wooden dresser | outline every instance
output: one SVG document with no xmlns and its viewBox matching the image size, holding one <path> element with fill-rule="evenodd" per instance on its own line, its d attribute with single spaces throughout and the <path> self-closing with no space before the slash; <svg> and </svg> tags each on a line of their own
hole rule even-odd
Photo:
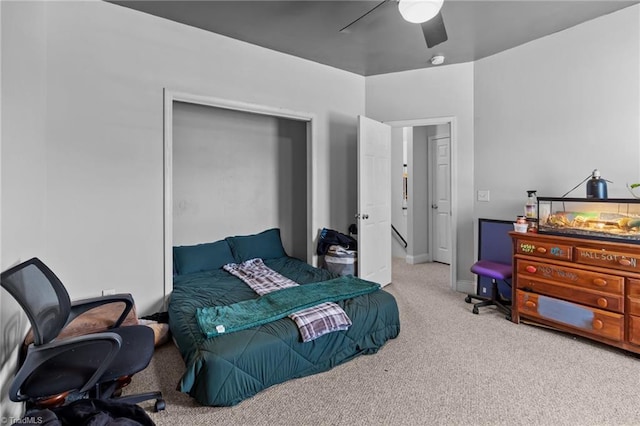
<svg viewBox="0 0 640 426">
<path fill-rule="evenodd" d="M 523 320 L 582 336 L 640 354 L 640 245 L 579 238 L 573 238 L 540 234 L 510 232 L 514 245 L 513 298 L 512 321 L 518 323 Z"/>
</svg>

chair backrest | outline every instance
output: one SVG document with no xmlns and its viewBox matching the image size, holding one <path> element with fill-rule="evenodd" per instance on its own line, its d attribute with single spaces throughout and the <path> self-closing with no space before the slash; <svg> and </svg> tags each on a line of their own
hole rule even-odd
<svg viewBox="0 0 640 426">
<path fill-rule="evenodd" d="M 500 220 L 494 219 L 481 219 L 478 220 L 478 260 L 488 260 L 508 264 L 512 263 L 513 244 L 508 232 L 513 231 L 513 221 Z M 478 294 L 487 295 L 481 290 L 484 289 L 490 293 L 492 284 L 490 278 L 482 276 L 478 277 Z M 510 290 L 505 283 L 499 282 L 498 285 L 500 293 L 503 297 L 510 298 Z"/>
<path fill-rule="evenodd" d="M 34 336 L 34 345 L 38 346 L 49 342 L 56 338 L 66 324 L 70 314 L 71 302 L 68 294 L 62 283 L 54 273 L 41 261 L 37 258 L 33 258 L 2 272 L 0 276 L 0 285 L 8 291 L 21 306 L 30 321 Z"/>
<path fill-rule="evenodd" d="M 507 264 L 511 264 L 512 260 L 513 245 L 512 240 L 508 233 L 514 230 L 513 225 L 513 221 L 509 221 L 493 219 L 479 219 L 478 226 L 478 260 L 488 260 Z"/>
</svg>

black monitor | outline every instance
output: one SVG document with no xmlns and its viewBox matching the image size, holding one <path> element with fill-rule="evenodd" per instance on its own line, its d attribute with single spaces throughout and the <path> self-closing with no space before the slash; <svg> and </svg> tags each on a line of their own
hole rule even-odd
<svg viewBox="0 0 640 426">
<path fill-rule="evenodd" d="M 480 218 L 478 221 L 478 260 L 488 260 L 508 264 L 512 264 L 513 248 L 513 244 L 508 232 L 513 231 L 513 221 Z M 491 297 L 491 279 L 483 276 L 478 276 L 477 287 L 477 294 L 486 297 Z M 498 282 L 498 288 L 501 297 L 505 299 L 511 299 L 511 288 L 503 282 Z"/>
</svg>

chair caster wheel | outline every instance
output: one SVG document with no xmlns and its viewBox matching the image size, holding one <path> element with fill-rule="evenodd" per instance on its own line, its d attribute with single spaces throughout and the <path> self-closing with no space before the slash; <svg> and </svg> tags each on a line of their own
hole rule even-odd
<svg viewBox="0 0 640 426">
<path fill-rule="evenodd" d="M 154 411 L 156 412 L 163 411 L 166 407 L 166 403 L 163 399 L 159 399 L 155 402 L 154 407 Z"/>
<path fill-rule="evenodd" d="M 472 308 L 472 313 L 475 314 L 479 314 L 479 312 L 478 308 L 474 306 L 473 310 Z"/>
<path fill-rule="evenodd" d="M 471 303 L 472 301 L 471 297 L 467 295 L 465 298 L 465 302 L 467 303 Z"/>
</svg>

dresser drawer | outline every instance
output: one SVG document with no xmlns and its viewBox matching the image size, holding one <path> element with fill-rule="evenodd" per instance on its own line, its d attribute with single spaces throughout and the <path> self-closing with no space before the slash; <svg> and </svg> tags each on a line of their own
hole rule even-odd
<svg viewBox="0 0 640 426">
<path fill-rule="evenodd" d="M 608 293 L 613 293 L 622 296 L 624 295 L 624 278 L 619 276 L 607 274 L 575 268 L 568 267 L 545 263 L 527 259 L 518 259 L 516 266 L 518 277 L 541 278 L 575 286 L 582 287 Z"/>
<path fill-rule="evenodd" d="M 640 316 L 629 315 L 628 330 L 629 334 L 628 338 L 629 342 L 636 345 L 640 345 Z"/>
<path fill-rule="evenodd" d="M 627 313 L 631 315 L 636 315 L 640 316 L 640 280 L 636 279 L 629 279 L 627 285 Z"/>
<path fill-rule="evenodd" d="M 599 308 L 621 313 L 624 313 L 624 296 L 589 290 L 582 288 L 555 282 L 547 281 L 532 277 L 518 275 L 517 282 L 517 288 L 529 292 L 533 292 L 590 306 L 595 308 Z"/>
<path fill-rule="evenodd" d="M 543 242 L 526 239 L 522 239 L 518 238 L 516 244 L 516 253 L 546 258 L 572 261 L 572 251 L 573 247 L 570 245 L 557 244 L 552 242 Z"/>
<path fill-rule="evenodd" d="M 640 254 L 636 254 L 620 251 L 614 251 L 603 249 L 599 249 L 576 247 L 576 262 L 578 263 L 597 266 L 601 267 L 634 272 L 640 272 Z"/>
<path fill-rule="evenodd" d="M 541 319 L 586 332 L 593 335 L 616 341 L 622 341 L 624 337 L 624 316 L 619 314 L 577 304 L 542 295 L 516 290 L 516 297 L 517 308 L 521 315 L 532 316 L 530 317 Z"/>
</svg>

